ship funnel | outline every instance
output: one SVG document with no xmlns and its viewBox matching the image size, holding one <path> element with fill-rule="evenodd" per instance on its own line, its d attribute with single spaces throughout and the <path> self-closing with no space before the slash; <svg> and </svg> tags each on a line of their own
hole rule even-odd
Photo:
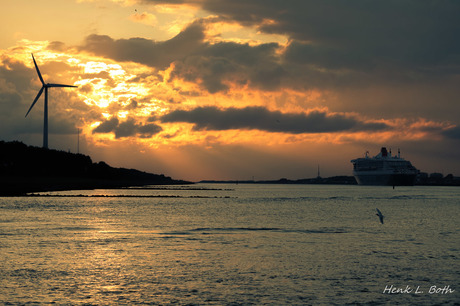
<svg viewBox="0 0 460 306">
<path fill-rule="evenodd" d="M 381 149 L 381 153 L 382 157 L 387 157 L 388 152 L 387 151 L 386 147 L 382 147 Z"/>
</svg>

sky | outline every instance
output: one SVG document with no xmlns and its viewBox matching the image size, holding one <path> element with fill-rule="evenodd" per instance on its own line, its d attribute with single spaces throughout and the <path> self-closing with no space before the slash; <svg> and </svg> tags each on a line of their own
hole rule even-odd
<svg viewBox="0 0 460 306">
<path fill-rule="evenodd" d="M 422 172 L 460 175 L 460 1 L 396 0 L 375 1 L 361 0 L 82 0 L 1 0 L 0 8 L 0 141 L 18 141 L 41 147 L 43 126 L 43 96 L 25 118 L 26 113 L 41 87 L 32 58 L 33 53 L 45 82 L 75 85 L 79 88 L 51 88 L 49 95 L 49 148 L 82 153 L 116 167 L 132 168 L 192 181 L 208 179 L 229 180 L 295 179 L 316 177 L 319 166 L 321 176 L 352 175 L 351 159 L 364 156 L 366 151 L 375 156 L 383 145 L 412 162 Z"/>
</svg>

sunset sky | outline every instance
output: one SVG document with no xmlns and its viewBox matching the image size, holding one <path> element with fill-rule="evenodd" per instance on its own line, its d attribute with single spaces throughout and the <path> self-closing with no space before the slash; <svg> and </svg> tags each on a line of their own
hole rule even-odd
<svg viewBox="0 0 460 306">
<path fill-rule="evenodd" d="M 407 158 L 421 171 L 460 175 L 460 1 L 391 0 L 379 1 L 356 0 L 64 0 L 1 0 L 0 8 L 0 141 L 18 140 L 30 145 L 42 146 L 43 98 L 39 100 L 28 116 L 24 117 L 41 87 L 31 56 L 32 52 L 46 82 L 75 85 L 79 88 L 51 88 L 49 100 L 49 148 L 77 152 L 77 129 L 80 129 L 80 153 L 90 155 L 95 162 L 103 160 L 115 167 L 127 167 L 193 181 L 205 179 L 294 179 L 315 177 L 319 165 L 322 177 L 352 174 L 351 159 L 363 156 L 367 150 L 375 156 L 383 145 Z"/>
</svg>

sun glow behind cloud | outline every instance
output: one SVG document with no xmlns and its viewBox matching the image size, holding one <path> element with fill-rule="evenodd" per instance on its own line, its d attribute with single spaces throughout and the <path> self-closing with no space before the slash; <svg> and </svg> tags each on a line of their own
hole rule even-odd
<svg viewBox="0 0 460 306">
<path fill-rule="evenodd" d="M 95 105 L 101 108 L 105 108 L 109 106 L 113 103 L 119 103 L 123 106 L 127 106 L 134 99 L 139 96 L 146 95 L 148 91 L 143 84 L 129 83 L 130 80 L 136 76 L 128 73 L 118 64 L 109 64 L 102 62 L 97 62 L 92 61 L 84 63 L 79 63 L 78 67 L 82 68 L 82 72 L 87 78 L 83 78 L 75 83 L 82 88 L 88 93 L 83 95 L 85 103 L 89 105 Z"/>
<path fill-rule="evenodd" d="M 273 92 L 267 92 L 251 89 L 246 86 L 231 85 L 226 93 L 209 94 L 192 83 L 178 79 L 171 80 L 169 76 L 172 66 L 162 71 L 134 63 L 118 63 L 83 53 L 71 54 L 62 53 L 46 49 L 48 42 L 37 42 L 21 41 L 21 51 L 13 58 L 25 62 L 28 67 L 33 68 L 31 61 L 27 55 L 35 51 L 40 67 L 49 62 L 62 62 L 71 67 L 70 72 L 60 71 L 64 78 L 70 79 L 78 88 L 75 92 L 79 100 L 83 101 L 91 110 L 91 117 L 81 113 L 81 122 L 85 137 L 107 141 L 116 139 L 112 133 L 93 133 L 94 129 L 104 121 L 117 117 L 122 123 L 129 119 L 137 124 L 144 125 L 150 122 L 161 125 L 161 131 L 139 141 L 154 146 L 162 145 L 177 146 L 203 144 L 206 148 L 216 144 L 242 144 L 279 145 L 287 143 L 295 143 L 312 142 L 341 143 L 349 141 L 362 141 L 369 138 L 370 133 L 381 139 L 390 139 L 396 136 L 402 139 L 415 139 L 428 136 L 432 127 L 436 130 L 448 129 L 453 125 L 424 121 L 411 123 L 403 120 L 379 120 L 392 128 L 386 131 L 362 132 L 338 131 L 292 135 L 291 133 L 266 131 L 255 128 L 212 130 L 197 130 L 193 123 L 178 122 L 160 123 L 159 118 L 176 110 L 191 110 L 199 106 L 213 106 L 223 110 L 233 107 L 242 108 L 257 105 L 271 111 L 281 110 L 281 114 L 319 111 L 332 114 L 327 107 L 321 106 L 324 92 L 314 90 L 301 92 L 290 89 Z M 116 141 L 121 141 L 127 137 L 137 137 L 133 133 Z M 196 92 L 193 94 L 181 94 L 181 92 Z M 42 69 L 45 77 L 49 74 Z M 173 102 L 178 99 L 181 103 Z"/>
</svg>

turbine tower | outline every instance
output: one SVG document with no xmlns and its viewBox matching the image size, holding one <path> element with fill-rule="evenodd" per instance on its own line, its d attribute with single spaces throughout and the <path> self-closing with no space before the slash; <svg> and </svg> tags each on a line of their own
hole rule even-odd
<svg viewBox="0 0 460 306">
<path fill-rule="evenodd" d="M 25 116 L 26 117 L 40 97 L 44 90 L 45 94 L 44 99 L 44 116 L 43 139 L 43 148 L 48 148 L 48 89 L 52 87 L 76 87 L 78 86 L 59 84 L 45 83 L 36 62 L 34 57 L 32 53 L 32 55 L 33 61 L 38 75 L 41 82 L 43 86 L 41 88 L 33 102 Z"/>
</svg>

